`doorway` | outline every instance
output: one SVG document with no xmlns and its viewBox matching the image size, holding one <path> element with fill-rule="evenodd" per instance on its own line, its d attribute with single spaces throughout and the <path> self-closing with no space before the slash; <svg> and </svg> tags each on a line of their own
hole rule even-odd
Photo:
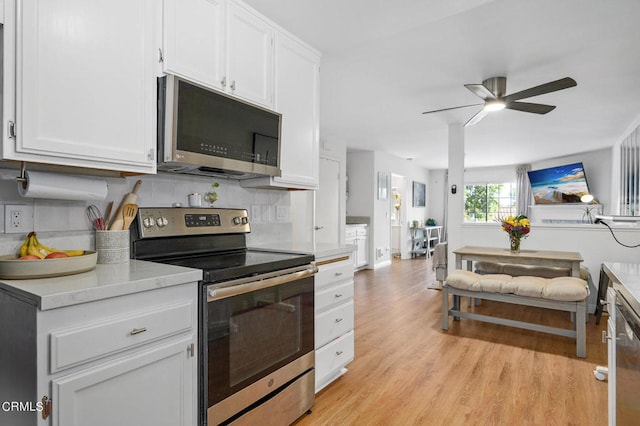
<svg viewBox="0 0 640 426">
<path fill-rule="evenodd" d="M 406 177 L 391 173 L 391 193 L 389 198 L 390 220 L 391 229 L 390 233 L 391 239 L 391 251 L 392 257 L 404 259 L 408 258 L 409 252 L 405 243 L 407 239 L 406 219 L 407 211 L 407 204 Z"/>
<path fill-rule="evenodd" d="M 315 192 L 315 210 L 314 243 L 329 243 L 338 244 L 340 241 L 340 192 L 339 188 L 340 176 L 340 162 L 334 159 L 320 156 L 319 179 L 319 188 Z"/>
</svg>

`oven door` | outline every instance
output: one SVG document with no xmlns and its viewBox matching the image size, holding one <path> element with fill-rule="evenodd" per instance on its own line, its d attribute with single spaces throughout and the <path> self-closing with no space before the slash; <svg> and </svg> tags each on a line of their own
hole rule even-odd
<svg viewBox="0 0 640 426">
<path fill-rule="evenodd" d="M 213 284 L 206 288 L 201 347 L 205 382 L 202 390 L 209 424 L 217 424 L 243 411 L 262 398 L 276 391 L 314 367 L 314 274 L 317 269 L 312 265 L 294 273 L 241 283 L 220 288 Z"/>
</svg>

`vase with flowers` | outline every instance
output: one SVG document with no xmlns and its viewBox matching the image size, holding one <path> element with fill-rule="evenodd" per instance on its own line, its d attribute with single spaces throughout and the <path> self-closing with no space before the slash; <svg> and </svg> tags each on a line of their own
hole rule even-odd
<svg viewBox="0 0 640 426">
<path fill-rule="evenodd" d="M 501 220 L 502 226 L 502 230 L 509 234 L 510 248 L 512 253 L 520 253 L 520 245 L 521 239 L 527 237 L 531 228 L 529 219 L 524 215 L 519 215 L 517 216 L 511 216 Z"/>
</svg>

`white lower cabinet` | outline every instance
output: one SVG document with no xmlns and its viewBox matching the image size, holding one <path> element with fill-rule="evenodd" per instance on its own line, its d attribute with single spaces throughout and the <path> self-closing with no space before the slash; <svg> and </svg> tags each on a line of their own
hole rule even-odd
<svg viewBox="0 0 640 426">
<path fill-rule="evenodd" d="M 0 319 L 7 320 L 10 312 L 12 321 L 21 326 L 0 331 L 1 340 L 11 349 L 0 351 L 0 374 L 3 378 L 0 399 L 10 397 L 20 401 L 37 401 L 47 408 L 38 413 L 10 412 L 9 425 L 95 426 L 132 425 L 191 426 L 197 424 L 197 355 L 197 283 L 193 282 L 43 311 L 28 303 L 0 292 Z"/>
<path fill-rule="evenodd" d="M 52 380 L 53 425 L 77 426 L 90 425 L 94 426 L 129 425 L 191 425 L 194 419 L 189 412 L 191 393 L 187 390 L 196 386 L 193 373 L 195 363 L 186 356 L 186 350 L 193 342 L 193 335 L 179 339 L 175 339 L 142 352 L 72 374 Z"/>
<path fill-rule="evenodd" d="M 346 372 L 345 366 L 354 359 L 354 302 L 353 261 L 349 255 L 317 260 L 319 270 L 315 282 L 315 335 L 316 361 L 315 359 L 316 393 Z"/>
<path fill-rule="evenodd" d="M 349 224 L 346 226 L 345 237 L 345 244 L 356 246 L 353 258 L 353 267 L 356 269 L 361 269 L 368 265 L 368 228 L 366 224 Z"/>
</svg>

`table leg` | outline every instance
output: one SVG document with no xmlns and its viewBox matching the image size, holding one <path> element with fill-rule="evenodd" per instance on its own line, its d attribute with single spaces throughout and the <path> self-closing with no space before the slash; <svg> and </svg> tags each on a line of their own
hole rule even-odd
<svg viewBox="0 0 640 426">
<path fill-rule="evenodd" d="M 603 302 L 607 300 L 606 299 L 607 290 L 609 283 L 609 279 L 606 273 L 602 267 L 601 268 L 599 278 L 598 292 L 597 297 L 595 314 L 596 318 L 595 323 L 599 324 L 603 312 L 604 306 Z"/>
</svg>

